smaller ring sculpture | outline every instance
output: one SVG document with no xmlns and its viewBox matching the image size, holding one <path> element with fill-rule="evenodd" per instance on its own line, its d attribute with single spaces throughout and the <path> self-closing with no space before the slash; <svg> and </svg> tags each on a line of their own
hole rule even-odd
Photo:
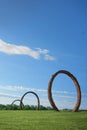
<svg viewBox="0 0 87 130">
<path fill-rule="evenodd" d="M 35 95 L 37 99 L 38 103 L 37 108 L 38 111 L 40 107 L 40 101 L 38 96 L 35 92 L 31 91 L 29 91 L 25 93 L 22 97 L 20 101 L 20 109 L 23 110 L 23 106 L 22 103 L 25 96 L 26 95 L 29 93 L 31 93 Z"/>
<path fill-rule="evenodd" d="M 21 102 L 20 101 L 22 100 L 19 99 L 14 100 L 11 104 L 12 105 L 17 101 Z M 24 106 L 22 102 L 21 101 L 22 108 Z"/>
<path fill-rule="evenodd" d="M 48 98 L 52 107 L 55 109 L 53 110 L 59 111 L 59 110 L 55 104 L 52 97 L 52 91 L 51 93 L 52 84 L 54 79 L 58 74 L 63 73 L 69 76 L 73 81 L 75 85 L 77 92 L 77 101 L 73 110 L 73 112 L 79 111 L 78 110 L 81 103 L 81 93 L 80 86 L 76 78 L 69 72 L 65 70 L 61 70 L 52 75 L 51 79 L 50 80 L 48 86 Z"/>
</svg>

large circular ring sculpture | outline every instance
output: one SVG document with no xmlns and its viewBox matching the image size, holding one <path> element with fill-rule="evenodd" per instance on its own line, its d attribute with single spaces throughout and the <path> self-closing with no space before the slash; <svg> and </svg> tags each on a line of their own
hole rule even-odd
<svg viewBox="0 0 87 130">
<path fill-rule="evenodd" d="M 14 100 L 11 104 L 12 105 L 17 101 L 21 102 L 22 108 L 24 106 L 20 99 L 18 99 Z"/>
<path fill-rule="evenodd" d="M 31 91 L 29 91 L 25 93 L 22 97 L 20 101 L 20 109 L 23 110 L 23 106 L 22 103 L 23 99 L 25 96 L 26 95 L 29 93 L 31 93 L 35 95 L 37 99 L 38 103 L 37 108 L 38 111 L 40 107 L 40 101 L 38 96 L 35 92 Z"/>
<path fill-rule="evenodd" d="M 78 111 L 81 101 L 81 93 L 80 86 L 76 78 L 69 72 L 65 70 L 61 70 L 52 75 L 51 79 L 50 80 L 48 86 L 48 98 L 52 107 L 55 109 L 53 110 L 59 111 L 59 110 L 55 104 L 52 97 L 52 91 L 51 93 L 52 84 L 54 79 L 58 74 L 63 73 L 69 76 L 73 81 L 76 87 L 77 93 L 77 101 L 75 105 L 75 106 L 72 111 L 74 112 Z"/>
</svg>

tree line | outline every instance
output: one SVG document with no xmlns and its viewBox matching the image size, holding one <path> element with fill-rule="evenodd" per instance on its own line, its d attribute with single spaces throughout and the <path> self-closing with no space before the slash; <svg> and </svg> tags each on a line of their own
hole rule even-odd
<svg viewBox="0 0 87 130">
<path fill-rule="evenodd" d="M 8 104 L 6 105 L 0 104 L 0 110 L 20 110 L 20 106 L 15 104 L 11 105 L 13 104 Z M 31 105 L 24 105 L 23 108 L 23 110 L 36 110 L 37 108 L 37 106 Z M 46 107 L 42 105 L 40 105 L 40 110 L 52 110 L 52 108 L 48 106 L 49 107 Z"/>
</svg>

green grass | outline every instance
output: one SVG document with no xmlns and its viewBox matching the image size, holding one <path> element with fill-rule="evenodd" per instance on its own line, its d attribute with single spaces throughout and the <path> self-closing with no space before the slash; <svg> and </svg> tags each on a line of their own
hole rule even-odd
<svg viewBox="0 0 87 130">
<path fill-rule="evenodd" d="M 2 110 L 1 112 L 0 110 L 0 130 L 87 130 L 87 111 L 79 112 L 73 113 L 75 112 L 64 112 L 48 111 L 14 111 L 10 110 L 6 111 Z"/>
</svg>

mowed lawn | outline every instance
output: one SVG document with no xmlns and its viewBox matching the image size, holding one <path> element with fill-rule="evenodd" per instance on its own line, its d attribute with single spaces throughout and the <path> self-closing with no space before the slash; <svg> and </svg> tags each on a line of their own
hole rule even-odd
<svg viewBox="0 0 87 130">
<path fill-rule="evenodd" d="M 20 111 L 22 110 L 18 111 L 9 110 L 5 111 L 7 110 L 4 110 L 0 111 L 0 130 L 87 130 L 87 111 L 79 112 L 73 113 L 75 112 L 57 112 L 52 110 L 44 111 L 40 110 L 42 111 L 36 111 L 38 110 L 34 111 L 33 110 L 29 111 Z"/>
</svg>

